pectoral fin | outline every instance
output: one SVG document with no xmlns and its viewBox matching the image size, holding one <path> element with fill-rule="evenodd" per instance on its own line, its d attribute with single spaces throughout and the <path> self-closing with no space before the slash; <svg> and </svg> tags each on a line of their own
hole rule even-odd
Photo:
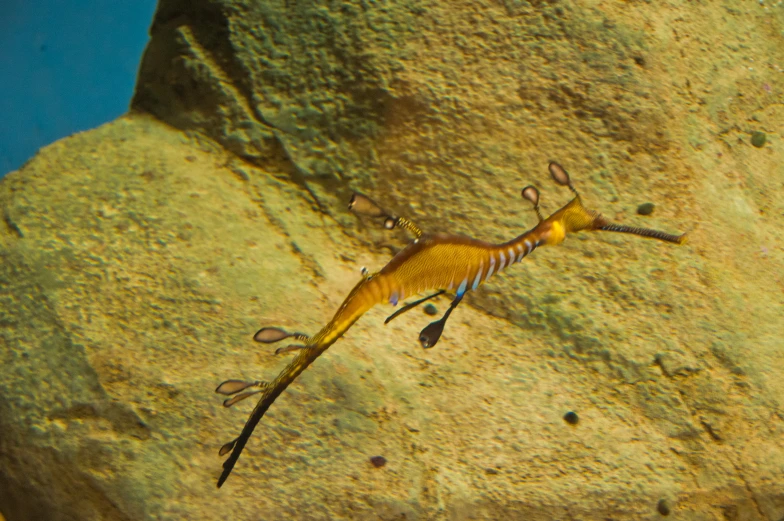
<svg viewBox="0 0 784 521">
<path fill-rule="evenodd" d="M 428 300 L 441 295 L 445 293 L 445 290 L 441 290 L 436 293 L 423 298 L 413 302 L 406 304 L 387 318 L 384 323 L 386 324 L 401 314 L 419 305 Z"/>
</svg>

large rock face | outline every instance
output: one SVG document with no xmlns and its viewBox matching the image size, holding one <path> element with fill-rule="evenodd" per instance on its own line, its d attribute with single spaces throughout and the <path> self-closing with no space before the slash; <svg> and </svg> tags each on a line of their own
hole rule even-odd
<svg viewBox="0 0 784 521">
<path fill-rule="evenodd" d="M 7 520 L 278 519 L 616 519 L 655 519 L 664 512 L 683 520 L 774 520 L 784 518 L 784 333 L 784 178 L 782 9 L 761 3 L 480 1 L 319 3 L 161 0 L 129 117 L 53 144 L 0 183 L 0 510 Z M 624 236 L 588 235 L 539 252 L 475 293 L 455 312 L 438 347 L 423 352 L 415 339 L 430 318 L 416 310 L 383 327 L 389 309 L 374 309 L 290 388 L 267 414 L 225 487 L 216 490 L 220 446 L 237 435 L 251 404 L 224 410 L 212 389 L 225 378 L 272 378 L 286 362 L 249 339 L 258 326 L 274 324 L 313 333 L 330 317 L 365 266 L 378 270 L 403 241 L 346 214 L 345 203 L 352 188 L 361 190 L 431 231 L 459 232 L 494 241 L 510 238 L 536 222 L 517 194 L 524 184 L 538 183 L 549 211 L 569 198 L 545 179 L 549 158 L 565 164 L 590 206 L 621 222 L 690 233 L 690 243 L 680 247 Z M 652 217 L 635 215 L 638 203 L 656 203 Z M 751 145 L 754 131 L 767 133 L 767 144 Z M 561 419 L 568 410 L 581 419 L 574 427 Z M 379 469 L 368 461 L 378 454 L 389 461 Z"/>
</svg>

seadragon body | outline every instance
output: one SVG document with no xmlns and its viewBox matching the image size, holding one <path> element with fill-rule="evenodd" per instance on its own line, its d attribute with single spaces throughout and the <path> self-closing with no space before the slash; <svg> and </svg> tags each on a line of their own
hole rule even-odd
<svg viewBox="0 0 784 521">
<path fill-rule="evenodd" d="M 522 190 L 523 197 L 532 203 L 540 221 L 535 227 L 507 242 L 494 244 L 463 236 L 446 234 L 425 234 L 408 219 L 391 216 L 367 197 L 355 193 L 349 208 L 360 214 L 385 218 L 385 228 L 401 227 L 410 231 L 416 238 L 397 254 L 378 273 L 365 274 L 347 296 L 331 320 L 312 338 L 300 333 L 289 333 L 277 327 L 262 328 L 253 338 L 263 343 L 273 343 L 291 337 L 304 343 L 279 349 L 278 353 L 294 351 L 298 353 L 293 361 L 271 382 L 226 380 L 215 391 L 233 397 L 225 400 L 224 405 L 228 407 L 247 397 L 257 394 L 261 396 L 238 438 L 224 445 L 220 451 L 221 456 L 231 452 L 224 463 L 218 486 L 225 482 L 257 424 L 278 396 L 315 360 L 335 342 L 365 313 L 378 304 L 389 303 L 396 305 L 406 297 L 437 289 L 434 294 L 407 305 L 388 318 L 387 322 L 401 313 L 437 295 L 445 293 L 455 294 L 452 302 L 442 318 L 426 326 L 420 334 L 419 341 L 424 348 L 432 347 L 439 339 L 446 321 L 467 291 L 473 290 L 504 269 L 520 261 L 539 246 L 560 244 L 568 233 L 595 230 L 623 232 L 679 244 L 685 242 L 685 235 L 673 235 L 653 230 L 610 223 L 598 213 L 585 209 L 565 170 L 556 163 L 551 163 L 549 167 L 552 177 L 558 184 L 569 187 L 574 193 L 574 199 L 546 219 L 542 217 L 538 207 L 539 191 L 531 185 Z"/>
</svg>

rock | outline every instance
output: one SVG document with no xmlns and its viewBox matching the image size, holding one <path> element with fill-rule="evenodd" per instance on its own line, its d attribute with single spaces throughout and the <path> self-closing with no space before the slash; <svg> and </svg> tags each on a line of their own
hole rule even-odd
<svg viewBox="0 0 784 521">
<path fill-rule="evenodd" d="M 0 357 L 0 509 L 8 521 L 35 519 L 618 519 L 649 519 L 663 497 L 676 517 L 696 520 L 777 519 L 784 515 L 781 368 L 782 253 L 781 149 L 741 147 L 744 125 L 752 113 L 764 129 L 782 120 L 780 92 L 753 94 L 771 70 L 747 79 L 745 49 L 780 51 L 757 30 L 772 19 L 760 13 L 687 4 L 590 7 L 570 2 L 312 4 L 161 0 L 129 116 L 53 144 L 0 183 Z M 588 206 L 629 225 L 644 224 L 628 208 L 641 199 L 658 205 L 644 225 L 691 234 L 683 247 L 618 235 L 586 234 L 541 251 L 477 291 L 454 314 L 438 346 L 423 352 L 416 340 L 425 316 L 409 313 L 383 327 L 389 308 L 374 309 L 281 396 L 263 420 L 226 485 L 218 491 L 219 447 L 236 436 L 253 404 L 224 409 L 214 387 L 227 378 L 270 379 L 289 358 L 252 341 L 253 332 L 269 324 L 313 333 L 329 318 L 358 278 L 361 265 L 378 270 L 403 241 L 344 211 L 351 190 L 360 190 L 428 230 L 460 232 L 495 241 L 509 239 L 536 222 L 517 194 L 529 181 L 540 186 L 544 209 L 551 211 L 570 197 L 549 182 L 545 167 L 551 158 L 565 166 Z M 374 453 L 389 460 L 381 470 L 367 463 Z M 562 420 L 569 410 L 580 412 L 577 427 Z"/>
<path fill-rule="evenodd" d="M 663 516 L 667 516 L 671 513 L 671 509 L 669 504 L 665 499 L 661 499 L 657 504 L 656 508 L 658 513 L 662 515 Z"/>
<path fill-rule="evenodd" d="M 643 203 L 637 206 L 637 214 L 647 216 L 652 214 L 655 208 L 655 204 L 649 202 L 647 203 Z"/>
<path fill-rule="evenodd" d="M 759 148 L 763 147 L 766 143 L 767 137 L 765 133 L 760 131 L 753 131 L 751 137 L 751 142 L 754 147 Z"/>
</svg>

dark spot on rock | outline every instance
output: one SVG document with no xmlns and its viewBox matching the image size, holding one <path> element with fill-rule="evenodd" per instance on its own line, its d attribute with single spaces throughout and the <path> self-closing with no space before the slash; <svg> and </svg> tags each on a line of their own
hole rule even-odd
<svg viewBox="0 0 784 521">
<path fill-rule="evenodd" d="M 766 135 L 764 132 L 756 131 L 752 133 L 751 140 L 751 144 L 755 147 L 760 148 L 764 146 L 766 142 Z"/>
<path fill-rule="evenodd" d="M 670 507 L 668 503 L 665 499 L 660 499 L 657 504 L 657 512 L 663 516 L 667 516 L 669 515 L 671 511 Z"/>
<path fill-rule="evenodd" d="M 424 306 L 424 310 L 425 314 L 430 315 L 432 316 L 437 314 L 438 312 L 437 308 L 434 304 L 430 303 L 429 303 Z"/>
<path fill-rule="evenodd" d="M 565 414 L 563 418 L 567 423 L 571 425 L 575 425 L 579 422 L 579 418 L 577 414 L 572 411 L 570 411 Z"/>
<path fill-rule="evenodd" d="M 383 456 L 374 456 L 369 459 L 372 465 L 377 468 L 380 468 L 386 465 L 387 461 Z"/>
<path fill-rule="evenodd" d="M 655 205 L 653 203 L 647 202 L 649 203 L 644 203 L 639 205 L 637 209 L 637 213 L 640 215 L 651 215 L 655 209 Z"/>
</svg>

